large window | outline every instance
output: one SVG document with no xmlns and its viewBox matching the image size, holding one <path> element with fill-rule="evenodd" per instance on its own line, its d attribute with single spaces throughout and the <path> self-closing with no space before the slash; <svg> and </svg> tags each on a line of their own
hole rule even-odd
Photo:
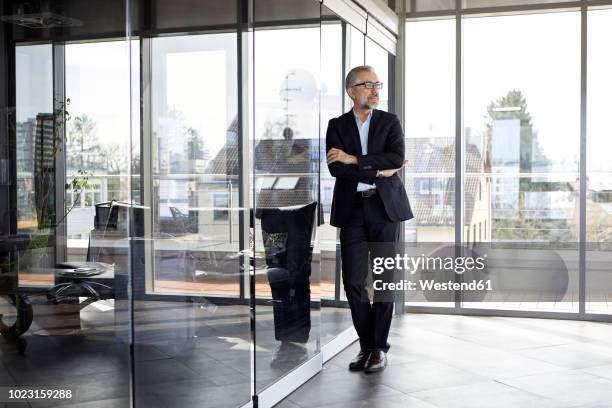
<svg viewBox="0 0 612 408">
<path fill-rule="evenodd" d="M 20 232 L 43 227 L 40 212 L 37 216 L 37 208 L 43 208 L 48 207 L 46 199 L 42 198 L 46 177 L 41 177 L 44 172 L 40 165 L 41 149 L 45 148 L 44 139 L 45 127 L 44 129 L 45 118 L 50 118 L 52 124 L 53 106 L 53 79 L 52 46 L 48 44 L 37 45 L 17 46 L 15 52 L 16 62 L 16 119 L 17 185 L 17 227 Z"/>
<path fill-rule="evenodd" d="M 454 242 L 455 217 L 454 195 L 455 141 L 455 23 L 452 19 L 428 21 L 409 22 L 406 26 L 406 57 L 405 120 L 406 154 L 407 164 L 405 170 L 406 189 L 416 218 L 405 223 L 405 241 L 410 242 Z"/>
<path fill-rule="evenodd" d="M 16 188 L 17 192 L 16 226 L 18 234 L 30 234 L 32 241 L 19 259 L 19 286 L 49 285 L 52 281 L 52 276 L 45 272 L 45 268 L 54 267 L 56 251 L 52 238 L 55 233 L 57 221 L 63 215 L 57 214 L 56 159 L 61 148 L 61 142 L 55 137 L 53 95 L 53 68 L 52 45 L 48 44 L 16 46 L 15 50 L 15 91 L 16 96 L 15 111 Z M 6 225 L 6 232 L 10 226 Z"/>
<path fill-rule="evenodd" d="M 94 227 L 95 205 L 112 200 L 125 202 L 130 199 L 130 173 L 140 174 L 131 167 L 130 100 L 130 68 L 138 75 L 138 58 L 132 58 L 132 65 L 128 57 L 128 44 L 123 40 L 67 44 L 65 47 L 65 103 L 68 114 L 65 125 L 66 137 L 66 182 L 69 186 L 66 193 L 67 228 L 69 255 L 82 256 L 87 247 L 90 232 Z M 134 41 L 133 51 L 138 55 L 138 42 Z M 72 183 L 75 179 L 84 183 Z"/>
<path fill-rule="evenodd" d="M 498 284 L 513 287 L 516 298 L 509 296 L 496 307 L 576 311 L 577 306 L 569 291 L 568 296 L 552 300 L 545 296 L 531 298 L 520 291 L 547 291 L 550 281 L 563 282 L 571 288 L 577 284 L 577 249 L 578 225 L 574 221 L 574 214 L 579 212 L 579 202 L 575 193 L 578 178 L 580 123 L 580 14 L 575 12 L 463 19 L 464 98 L 463 113 L 465 146 L 464 214 L 464 242 L 469 245 L 486 235 L 497 249 L 504 243 L 520 243 L 527 260 L 528 253 L 541 259 L 551 256 L 564 266 L 554 270 L 526 260 L 519 265 L 511 278 L 503 267 L 489 271 L 500 280 Z M 509 265 L 516 250 L 496 251 L 495 260 Z M 490 230 L 481 231 L 485 222 L 490 226 Z"/>
<path fill-rule="evenodd" d="M 488 270 L 501 289 L 507 290 L 503 299 L 487 298 L 488 303 L 464 302 L 465 307 L 578 312 L 578 250 L 580 197 L 580 13 L 575 11 L 502 16 L 463 16 L 461 23 L 461 67 L 456 66 L 456 19 L 407 22 L 406 30 L 406 134 L 408 158 L 413 160 L 406 169 L 406 184 L 416 218 L 406 224 L 406 240 L 420 242 L 454 242 L 455 233 L 460 231 L 465 246 L 489 252 L 491 265 L 515 265 L 512 275 L 502 268 Z M 596 96 L 604 83 L 606 60 L 589 61 L 589 83 L 597 83 L 598 90 L 589 95 L 589 113 L 607 109 L 603 98 Z M 463 160 L 462 175 L 455 172 L 455 112 L 458 107 L 462 113 L 461 156 Z M 455 178 L 462 179 L 462 226 L 455 223 Z M 605 180 L 607 170 L 601 166 L 601 159 L 588 162 L 594 179 Z M 605 124 L 596 118 L 589 126 L 589 133 L 605 134 Z M 457 72 L 461 73 L 462 102 L 456 107 L 455 84 Z M 595 204 L 589 214 L 599 214 L 599 221 L 591 224 L 600 233 L 606 229 Z M 592 151 L 605 151 L 596 135 L 589 135 Z M 597 39 L 607 38 L 600 32 L 589 36 L 590 46 L 597 47 Z M 598 189 L 604 193 L 588 193 L 600 201 L 605 195 L 605 181 Z M 589 33 L 603 30 L 596 18 L 590 17 L 594 22 Z M 589 50 L 602 59 L 605 52 Z M 546 260 L 545 265 L 528 259 Z M 593 78 L 601 71 L 600 79 Z"/>
<path fill-rule="evenodd" d="M 405 138 L 406 150 L 405 185 L 415 218 L 404 223 L 405 242 L 416 243 L 424 248 L 433 243 L 434 247 L 454 242 L 455 234 L 454 176 L 455 172 L 455 68 L 455 24 L 453 20 L 426 21 L 410 22 L 406 25 L 406 57 Z M 434 299 L 429 294 L 411 292 L 405 300 L 410 305 L 424 305 L 423 301 L 428 301 L 427 306 L 439 306 L 454 307 L 453 299 L 438 299 L 434 302 L 429 302 Z"/>
</svg>

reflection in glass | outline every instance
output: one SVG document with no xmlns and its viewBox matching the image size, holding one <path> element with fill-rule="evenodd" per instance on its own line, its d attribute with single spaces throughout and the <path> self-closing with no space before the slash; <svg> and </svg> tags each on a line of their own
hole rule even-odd
<svg viewBox="0 0 612 408">
<path fill-rule="evenodd" d="M 99 403 L 112 398 L 114 407 L 130 406 L 129 324 L 126 288 L 130 271 L 127 230 L 118 228 L 129 224 L 130 214 L 117 213 L 117 222 L 112 225 L 105 224 L 106 234 L 96 227 L 96 205 L 106 192 L 99 181 L 101 167 L 93 164 L 104 155 L 101 150 L 90 150 L 93 139 L 87 119 L 95 117 L 98 124 L 98 141 L 129 145 L 130 132 L 129 69 L 128 42 L 122 39 L 121 28 L 125 29 L 124 5 L 118 9 L 110 2 L 103 7 L 89 6 L 86 14 L 80 6 L 65 8 L 54 18 L 23 20 L 21 13 L 39 16 L 57 11 L 60 2 L 49 1 L 44 4 L 14 1 L 2 3 L 0 53 L 4 56 L 0 81 L 1 99 L 6 102 L 0 113 L 0 214 L 4 215 L 0 227 L 0 352 L 5 363 L 0 372 L 4 386 L 32 387 L 43 382 L 57 389 L 71 390 L 72 398 L 53 401 L 54 405 Z M 117 177 L 117 191 L 128 191 L 127 169 L 121 169 L 123 178 Z M 114 41 L 106 40 L 106 30 L 111 30 Z M 76 245 L 66 232 L 82 240 Z"/>
<path fill-rule="evenodd" d="M 247 403 L 252 395 L 250 311 L 245 299 L 243 256 L 240 252 L 240 220 L 244 220 L 244 210 L 241 206 L 241 151 L 238 109 L 238 65 L 237 34 L 233 25 L 237 17 L 236 2 L 208 1 L 195 8 L 185 0 L 138 3 L 133 21 L 134 25 L 146 24 L 152 35 L 141 39 L 142 76 L 133 79 L 142 87 L 143 202 L 146 212 L 144 237 L 134 243 L 134 259 L 144 259 L 143 263 L 135 262 L 134 299 L 135 386 L 136 406 L 235 407 Z M 134 26 L 134 36 L 141 33 Z M 225 27 L 222 31 L 208 27 Z"/>
<path fill-rule="evenodd" d="M 41 187 L 36 187 L 35 172 L 36 150 L 42 147 L 37 136 L 38 125 L 43 124 L 41 115 L 53 113 L 52 85 L 52 47 L 48 44 L 44 45 L 37 45 L 17 46 L 15 50 L 16 63 L 16 100 L 17 190 L 17 227 L 19 231 L 25 231 L 38 227 L 36 190 Z"/>
<path fill-rule="evenodd" d="M 162 293 L 183 293 L 194 292 L 210 295 L 240 296 L 238 273 L 231 272 L 238 264 L 238 259 L 230 255 L 238 252 L 238 213 L 235 209 L 238 202 L 238 164 L 236 82 L 236 33 L 214 34 L 155 38 L 151 40 L 152 109 L 151 116 L 152 141 L 151 148 L 153 183 L 153 233 L 156 238 L 153 243 L 155 255 L 153 290 Z"/>
<path fill-rule="evenodd" d="M 69 191 L 74 203 L 66 203 L 69 258 L 83 253 L 87 249 L 89 232 L 94 226 L 93 222 L 95 215 L 94 205 L 113 200 L 126 202 L 130 198 L 128 185 L 130 140 L 129 60 L 125 58 L 126 44 L 121 41 L 104 41 L 99 42 L 67 44 L 65 48 L 66 62 L 66 108 L 70 115 L 66 123 L 66 183 L 70 185 Z M 137 58 L 133 58 L 135 72 L 138 76 Z M 79 184 L 83 177 L 87 177 L 85 185 Z M 134 43 L 134 50 L 138 50 L 138 42 Z M 94 200 L 94 191 L 99 192 L 96 196 Z"/>
<path fill-rule="evenodd" d="M 255 291 L 258 301 L 256 319 L 256 390 L 260 390 L 306 361 L 318 351 L 319 323 L 318 305 L 319 289 L 320 249 L 314 246 L 318 206 L 319 141 L 319 74 L 320 30 L 318 21 L 313 27 L 257 30 L 254 35 L 255 46 L 254 111 L 253 172 L 255 219 Z"/>
<path fill-rule="evenodd" d="M 337 302 L 346 298 L 340 277 L 340 260 L 339 241 L 337 235 L 337 229 L 329 224 L 335 179 L 331 175 L 325 160 L 325 155 L 321 154 L 319 167 L 321 172 L 320 181 L 321 185 L 320 192 L 321 202 L 325 223 L 319 227 L 318 232 L 319 243 L 321 250 L 321 296 L 322 300 L 321 319 L 321 345 L 325 345 L 337 335 L 348 328 L 352 327 L 350 311 L 347 307 L 341 307 Z M 345 92 L 342 62 L 342 22 L 338 19 L 322 21 L 321 28 L 321 53 L 324 57 L 321 61 L 321 91 L 320 140 L 324 140 L 329 120 L 342 115 L 342 103 Z M 326 10 L 325 14 L 332 14 L 331 10 Z"/>
<path fill-rule="evenodd" d="M 48 271 L 55 263 L 56 248 L 51 238 L 55 234 L 57 218 L 56 213 L 56 153 L 61 147 L 60 142 L 55 136 L 53 97 L 53 76 L 52 45 L 24 45 L 15 47 L 15 86 L 16 92 L 15 123 L 17 188 L 16 229 L 18 233 L 29 237 L 30 244 L 19 261 L 19 285 L 24 286 L 44 286 L 53 284 L 53 274 Z M 31 240 L 39 243 L 33 245 Z"/>
</svg>

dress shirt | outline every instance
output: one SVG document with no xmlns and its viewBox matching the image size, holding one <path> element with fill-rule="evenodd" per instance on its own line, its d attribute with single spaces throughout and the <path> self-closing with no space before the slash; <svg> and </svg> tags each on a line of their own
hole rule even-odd
<svg viewBox="0 0 612 408">
<path fill-rule="evenodd" d="M 361 145 L 363 155 L 367 155 L 368 151 L 367 149 L 368 145 L 368 139 L 369 129 L 372 115 L 372 111 L 371 109 L 365 121 L 366 122 L 361 122 L 359 117 L 353 109 L 357 127 L 359 134 Z M 359 182 L 357 186 L 357 191 L 363 191 L 377 188 L 374 184 L 368 184 Z"/>
</svg>

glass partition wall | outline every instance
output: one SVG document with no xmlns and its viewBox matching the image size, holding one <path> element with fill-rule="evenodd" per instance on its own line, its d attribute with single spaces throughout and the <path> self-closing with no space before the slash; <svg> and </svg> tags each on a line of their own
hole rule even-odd
<svg viewBox="0 0 612 408">
<path fill-rule="evenodd" d="M 320 60 L 321 77 L 320 88 L 320 121 L 319 130 L 321 145 L 320 166 L 320 196 L 323 224 L 319 226 L 319 241 L 321 256 L 321 345 L 325 345 L 341 333 L 352 327 L 352 323 L 342 284 L 339 239 L 338 230 L 329 224 L 335 179 L 330 174 L 325 160 L 324 147 L 326 132 L 330 119 L 337 117 L 348 110 L 343 104 L 347 101 L 344 86 L 344 78 L 347 66 L 363 64 L 363 35 L 323 5 L 321 9 L 321 30 L 320 34 L 321 54 L 325 57 Z M 346 55 L 343 60 L 343 43 L 346 44 Z"/>
<path fill-rule="evenodd" d="M 252 148 L 252 183 L 254 218 L 253 222 L 255 298 L 255 379 L 257 393 L 320 352 L 319 329 L 321 251 L 316 241 L 319 220 L 319 155 L 321 142 L 319 135 L 320 41 L 320 3 L 312 1 L 257 1 L 254 10 L 254 58 L 253 139 L 248 141 Z"/>
<path fill-rule="evenodd" d="M 132 217 L 126 206 L 110 208 L 109 201 L 129 203 L 133 200 L 132 185 L 137 182 L 132 176 L 130 85 L 132 71 L 139 68 L 131 63 L 130 44 L 125 28 L 125 3 L 121 1 L 98 2 L 93 15 L 90 4 L 72 1 L 28 2 L 20 1 L 0 1 L 0 71 L 0 259 L 0 349 L 2 386 L 61 389 L 47 405 L 82 404 L 91 401 L 103 401 L 116 406 L 129 406 L 131 369 L 130 343 L 131 323 L 130 281 L 132 260 L 130 234 Z"/>
<path fill-rule="evenodd" d="M 179 0 L 84 2 L 61 0 L 39 3 L 1 0 L 0 32 L 2 56 L 0 152 L 0 266 L 1 355 L 4 384 L 31 388 L 43 384 L 71 390 L 62 404 L 98 404 L 111 407 L 202 406 L 206 407 L 271 406 L 291 390 L 284 384 L 304 381 L 321 369 L 325 347 L 334 344 L 332 355 L 350 343 L 352 326 L 341 282 L 337 230 L 328 224 L 334 182 L 326 167 L 324 145 L 327 122 L 351 108 L 344 91 L 344 77 L 350 68 L 368 62 L 374 65 L 386 86 L 390 85 L 394 57 L 364 34 L 367 13 L 361 9 L 358 21 L 344 20 L 318 1 L 213 1 Z M 386 110 L 394 96 L 389 88 L 382 93 Z"/>
<path fill-rule="evenodd" d="M 140 74 L 132 78 L 142 95 L 132 95 L 132 103 L 141 107 L 141 114 L 133 118 L 139 133 L 134 135 L 141 148 L 140 172 L 143 182 L 139 189 L 142 199 L 142 235 L 135 237 L 132 290 L 133 302 L 133 356 L 134 406 L 144 406 L 152 404 L 192 407 L 236 407 L 248 403 L 253 395 L 251 387 L 252 343 L 249 296 L 245 289 L 245 257 L 248 246 L 241 238 L 241 228 L 248 216 L 248 205 L 245 199 L 241 130 L 244 125 L 239 118 L 240 89 L 248 85 L 240 83 L 239 31 L 237 2 L 215 1 L 158 1 L 130 3 L 130 36 L 137 45 L 137 61 L 141 65 Z"/>
</svg>

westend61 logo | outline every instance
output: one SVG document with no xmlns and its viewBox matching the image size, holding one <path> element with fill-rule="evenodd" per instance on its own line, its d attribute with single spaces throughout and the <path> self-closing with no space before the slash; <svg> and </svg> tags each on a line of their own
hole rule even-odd
<svg viewBox="0 0 612 408">
<path fill-rule="evenodd" d="M 434 257 L 422 255 L 417 257 L 406 255 L 396 254 L 395 257 L 375 257 L 372 261 L 372 272 L 375 274 L 381 274 L 388 270 L 400 270 L 402 269 L 414 274 L 419 270 L 453 271 L 458 274 L 462 274 L 467 271 L 474 271 L 472 270 L 482 271 L 485 267 L 484 260 L 487 255 L 476 257 L 444 257 L 436 256 Z"/>
</svg>

